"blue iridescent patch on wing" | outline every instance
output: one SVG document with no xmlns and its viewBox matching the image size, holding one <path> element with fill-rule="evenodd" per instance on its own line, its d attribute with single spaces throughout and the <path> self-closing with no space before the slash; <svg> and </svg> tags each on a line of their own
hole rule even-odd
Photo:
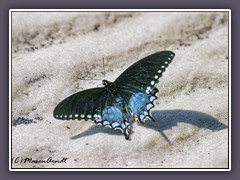
<svg viewBox="0 0 240 180">
<path fill-rule="evenodd" d="M 151 116 L 151 110 L 154 106 L 154 101 L 157 99 L 156 94 L 158 91 L 155 87 L 150 94 L 136 93 L 133 94 L 130 99 L 129 104 L 129 105 L 133 119 L 135 120 L 139 120 L 141 122 L 145 122 L 145 120 L 150 119 L 152 119 L 153 120 Z"/>
<path fill-rule="evenodd" d="M 118 107 L 114 106 L 108 106 L 106 107 L 105 107 L 102 114 L 101 121 L 98 121 L 97 124 L 100 125 L 104 125 L 102 126 L 113 128 L 115 130 L 121 130 L 125 135 L 125 136 L 127 140 L 129 136 L 129 132 L 128 132 L 130 128 L 129 126 L 129 122 L 128 122 L 126 117 L 125 114 L 122 113 Z"/>
</svg>

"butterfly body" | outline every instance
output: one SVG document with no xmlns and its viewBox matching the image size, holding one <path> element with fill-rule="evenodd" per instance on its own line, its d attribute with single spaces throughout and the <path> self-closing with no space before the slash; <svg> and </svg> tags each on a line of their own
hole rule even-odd
<svg viewBox="0 0 240 180">
<path fill-rule="evenodd" d="M 120 75 L 113 83 L 103 79 L 103 87 L 99 88 L 93 88 L 76 93 L 70 96 L 58 104 L 54 110 L 54 118 L 65 120 L 74 119 L 78 119 L 93 120 L 96 124 L 122 131 L 127 139 L 129 138 L 130 125 L 137 120 L 143 123 L 148 119 L 153 120 L 151 114 L 151 110 L 154 106 L 154 102 L 157 98 L 156 94 L 158 91 L 155 86 L 165 69 L 172 60 L 174 56 L 174 53 L 170 51 L 161 51 L 144 58 L 131 66 Z"/>
</svg>

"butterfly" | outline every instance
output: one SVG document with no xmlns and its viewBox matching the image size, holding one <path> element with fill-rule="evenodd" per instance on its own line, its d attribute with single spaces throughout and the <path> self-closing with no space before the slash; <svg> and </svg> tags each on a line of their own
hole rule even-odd
<svg viewBox="0 0 240 180">
<path fill-rule="evenodd" d="M 113 82 L 105 80 L 102 81 L 103 87 L 89 89 L 78 92 L 68 97 L 59 103 L 54 110 L 53 114 L 56 119 L 66 120 L 75 119 L 81 120 L 81 119 L 94 121 L 98 125 L 109 127 L 115 130 L 120 130 L 125 135 L 125 139 L 129 139 L 130 125 L 136 121 L 143 123 L 147 120 L 155 121 L 151 115 L 151 111 L 154 106 L 154 102 L 157 98 L 158 89 L 155 86 L 162 74 L 174 58 L 175 54 L 170 51 L 161 51 L 150 55 L 136 62 L 127 69 Z"/>
</svg>

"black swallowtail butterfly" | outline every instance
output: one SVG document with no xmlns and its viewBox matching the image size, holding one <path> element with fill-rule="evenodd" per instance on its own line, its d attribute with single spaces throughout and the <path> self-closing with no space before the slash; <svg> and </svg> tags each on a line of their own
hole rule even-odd
<svg viewBox="0 0 240 180">
<path fill-rule="evenodd" d="M 135 121 L 138 120 L 142 123 L 149 119 L 154 121 L 151 115 L 151 110 L 154 106 L 154 102 L 157 98 L 156 94 L 158 91 L 155 86 L 162 74 L 174 58 L 175 54 L 170 51 L 161 51 L 148 56 L 135 63 L 122 73 L 113 83 L 103 79 L 103 87 L 89 89 L 73 94 L 58 104 L 54 110 L 53 114 L 55 118 L 63 120 L 78 119 L 93 120 L 97 125 L 101 125 L 115 129 L 121 130 L 127 140 L 129 136 L 130 125 Z"/>
</svg>

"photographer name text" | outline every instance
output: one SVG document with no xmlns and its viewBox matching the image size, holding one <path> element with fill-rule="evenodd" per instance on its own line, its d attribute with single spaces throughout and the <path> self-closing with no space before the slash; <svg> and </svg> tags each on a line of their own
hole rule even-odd
<svg viewBox="0 0 240 180">
<path fill-rule="evenodd" d="M 68 159 L 69 158 L 63 157 L 62 159 L 56 160 L 58 159 L 52 159 L 54 158 L 50 157 L 46 159 L 35 159 L 27 157 L 23 158 L 24 157 L 13 157 L 12 159 L 12 163 L 18 164 L 31 163 L 66 163 Z"/>
</svg>

